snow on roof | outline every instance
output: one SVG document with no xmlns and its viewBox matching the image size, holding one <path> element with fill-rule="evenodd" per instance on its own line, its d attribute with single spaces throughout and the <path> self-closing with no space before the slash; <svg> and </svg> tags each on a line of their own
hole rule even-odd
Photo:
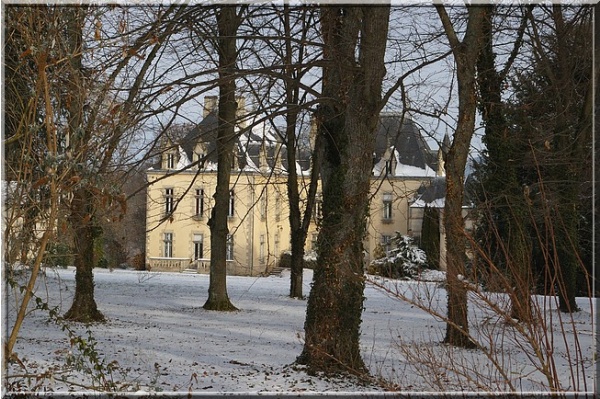
<svg viewBox="0 0 600 399">
<path fill-rule="evenodd" d="M 389 149 L 392 153 L 396 163 L 393 176 L 406 177 L 435 177 L 437 173 L 427 165 L 423 168 L 417 166 L 409 165 L 404 164 L 400 162 L 400 155 L 398 151 L 395 147 L 390 147 Z M 390 160 L 383 157 L 376 164 L 373 168 L 373 172 L 375 176 L 379 176 L 385 170 L 386 162 Z"/>
<path fill-rule="evenodd" d="M 423 168 L 416 166 L 402 164 L 400 160 L 400 155 L 398 150 L 394 149 L 394 156 L 396 160 L 397 164 L 394 172 L 396 176 L 427 177 L 433 177 L 437 174 L 427 165 Z"/>
<path fill-rule="evenodd" d="M 247 152 L 245 154 L 246 164 L 243 169 L 243 171 L 258 172 L 260 172 L 260 169 L 258 167 L 251 158 Z"/>
<path fill-rule="evenodd" d="M 179 145 L 178 148 L 179 155 L 179 159 L 176 168 L 178 170 L 182 170 L 189 166 L 191 163 L 186 154 L 186 153 L 183 148 Z"/>
</svg>

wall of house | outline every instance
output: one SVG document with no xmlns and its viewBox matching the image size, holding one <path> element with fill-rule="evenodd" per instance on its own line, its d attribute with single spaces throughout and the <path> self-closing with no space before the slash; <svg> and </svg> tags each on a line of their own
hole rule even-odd
<svg viewBox="0 0 600 399">
<path fill-rule="evenodd" d="M 147 199 L 147 222 L 146 262 L 151 271 L 181 271 L 187 269 L 193 269 L 200 273 L 209 273 L 210 247 L 210 231 L 208 222 L 214 201 L 212 197 L 216 187 L 216 172 L 205 171 L 196 175 L 196 171 L 186 171 L 164 178 L 167 170 L 150 170 L 147 174 L 148 181 L 152 184 L 148 190 Z M 230 186 L 234 193 L 233 214 L 228 220 L 229 231 L 233 238 L 233 260 L 228 261 L 228 274 L 237 275 L 257 275 L 266 274 L 275 267 L 282 252 L 290 250 L 289 203 L 287 195 L 286 177 L 280 174 L 264 175 L 254 172 L 234 172 Z M 204 204 L 202 214 L 196 214 L 196 190 L 204 190 Z M 173 190 L 173 202 L 176 206 L 173 212 L 167 217 L 167 189 Z M 195 260 L 195 245 L 193 241 L 202 236 L 202 256 L 200 260 Z M 165 253 L 165 233 L 171 234 L 172 240 L 172 254 Z M 309 234 L 309 240 L 314 232 L 314 226 Z"/>
<path fill-rule="evenodd" d="M 197 175 L 195 170 L 182 172 L 164 179 L 167 170 L 149 170 L 146 176 L 151 184 L 147 197 L 147 229 L 146 256 L 147 266 L 153 271 L 181 271 L 192 268 L 199 273 L 209 273 L 210 247 L 210 230 L 207 224 L 214 201 L 212 197 L 216 187 L 216 172 L 205 171 Z M 255 172 L 240 172 L 232 176 L 231 188 L 234 193 L 234 215 L 229 218 L 229 230 L 233 238 L 234 259 L 228 262 L 228 275 L 258 275 L 265 274 L 275 267 L 282 252 L 290 250 L 289 208 L 285 175 L 265 175 Z M 365 240 L 365 262 L 370 262 L 375 247 L 382 242 L 383 237 L 392 237 L 397 233 L 410 234 L 409 202 L 425 178 L 388 177 L 383 179 L 373 179 L 371 208 L 368 220 L 368 234 Z M 307 237 L 306 251 L 314 250 L 317 233 L 316 214 Z M 174 212 L 166 218 L 167 189 L 172 189 Z M 201 235 L 203 249 L 201 259 L 194 261 L 195 241 Z M 203 190 L 203 213 L 196 214 L 196 190 Z M 172 254 L 165 253 L 165 232 L 172 235 Z M 384 211 L 384 204 L 391 200 L 391 214 Z M 301 194 L 306 195 L 306 189 Z"/>
<path fill-rule="evenodd" d="M 370 210 L 370 216 L 368 219 L 368 235 L 365 240 L 364 244 L 366 253 L 365 258 L 367 264 L 373 259 L 372 255 L 377 245 L 381 245 L 385 248 L 385 239 L 391 239 L 399 232 L 404 235 L 412 234 L 410 222 L 409 205 L 409 201 L 414 198 L 415 193 L 424 181 L 428 180 L 428 178 L 420 177 L 409 178 L 405 177 L 387 177 L 380 179 L 373 179 L 371 185 L 371 191 L 372 195 Z M 385 211 L 385 202 L 389 202 L 390 196 L 392 201 L 391 208 L 391 215 Z"/>
</svg>

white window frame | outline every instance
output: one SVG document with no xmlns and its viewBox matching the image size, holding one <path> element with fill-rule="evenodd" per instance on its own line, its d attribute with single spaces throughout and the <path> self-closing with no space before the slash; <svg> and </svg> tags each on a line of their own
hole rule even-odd
<svg viewBox="0 0 600 399">
<path fill-rule="evenodd" d="M 235 213 L 235 193 L 233 189 L 231 189 L 229 193 L 228 212 L 228 217 L 234 217 Z"/>
<path fill-rule="evenodd" d="M 233 235 L 229 234 L 227 235 L 226 248 L 226 260 L 229 261 L 233 261 L 234 259 L 234 242 Z"/>
<path fill-rule="evenodd" d="M 384 193 L 383 196 L 383 219 L 386 220 L 392 220 L 393 218 L 393 197 L 391 193 Z"/>
<path fill-rule="evenodd" d="M 322 210 L 323 206 L 323 202 L 322 198 L 319 196 L 315 199 L 315 203 L 314 214 L 313 216 L 317 222 L 321 221 L 323 217 Z"/>
<path fill-rule="evenodd" d="M 385 175 L 392 175 L 393 173 L 393 172 L 392 168 L 393 164 L 391 159 L 385 161 Z"/>
<path fill-rule="evenodd" d="M 196 216 L 203 216 L 204 214 L 204 209 L 205 205 L 204 198 L 204 189 L 202 188 L 198 188 L 197 190 L 196 188 L 195 202 L 195 206 L 194 211 Z"/>
<path fill-rule="evenodd" d="M 172 258 L 173 256 L 173 233 L 171 232 L 165 232 L 163 235 L 163 245 L 164 257 L 168 258 Z"/>
<path fill-rule="evenodd" d="M 174 210 L 174 189 L 172 188 L 165 188 L 165 214 L 168 215 L 172 214 Z"/>
<path fill-rule="evenodd" d="M 203 258 L 204 252 L 204 239 L 203 234 L 194 233 L 193 236 L 194 259 L 194 260 L 198 260 Z"/>
<path fill-rule="evenodd" d="M 176 160 L 175 154 L 172 152 L 167 152 L 167 154 L 166 165 L 167 169 L 174 169 L 176 164 L 175 160 Z"/>
</svg>

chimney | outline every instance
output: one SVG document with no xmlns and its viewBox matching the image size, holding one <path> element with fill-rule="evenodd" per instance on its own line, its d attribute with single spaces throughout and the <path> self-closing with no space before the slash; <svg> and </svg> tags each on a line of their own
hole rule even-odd
<svg viewBox="0 0 600 399">
<path fill-rule="evenodd" d="M 205 96 L 204 101 L 203 118 L 206 118 L 209 114 L 217 109 L 218 101 L 218 97 L 216 96 Z"/>
</svg>

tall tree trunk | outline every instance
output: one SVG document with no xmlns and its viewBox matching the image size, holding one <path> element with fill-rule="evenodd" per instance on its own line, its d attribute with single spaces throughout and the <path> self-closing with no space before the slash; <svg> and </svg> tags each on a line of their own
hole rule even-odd
<svg viewBox="0 0 600 399">
<path fill-rule="evenodd" d="M 94 240 L 96 236 L 97 228 L 94 224 L 97 202 L 89 188 L 80 186 L 73 194 L 69 218 L 69 222 L 73 230 L 76 274 L 75 278 L 76 288 L 73 303 L 65 315 L 66 319 L 82 322 L 104 321 L 104 317 L 97 307 L 94 297 L 93 269 L 94 265 Z M 69 48 L 70 53 L 67 84 L 68 88 L 68 96 L 67 105 L 69 113 L 68 120 L 68 139 L 75 148 L 81 148 L 89 143 L 92 132 L 84 128 L 84 107 L 86 92 L 86 85 L 83 75 L 82 53 L 83 45 L 83 28 L 86 8 L 76 7 L 64 7 L 64 15 L 67 19 L 66 44 Z"/>
<path fill-rule="evenodd" d="M 300 190 L 298 184 L 298 174 L 295 166 L 297 149 L 296 128 L 299 113 L 300 91 L 299 83 L 301 78 L 301 73 L 292 67 L 294 50 L 292 46 L 292 38 L 290 18 L 290 8 L 288 4 L 284 4 L 284 33 L 286 38 L 285 45 L 284 61 L 286 66 L 285 70 L 286 106 L 286 137 L 288 168 L 287 190 L 290 210 L 289 217 L 291 236 L 291 257 L 290 298 L 303 298 L 303 276 L 305 244 L 313 208 L 318 183 L 319 165 L 318 149 L 313 149 L 311 176 L 303 216 L 300 205 Z M 306 21 L 307 9 L 303 9 L 304 16 L 301 42 L 305 40 L 309 21 Z M 301 46 L 298 50 L 298 64 L 303 64 L 304 50 Z"/>
<path fill-rule="evenodd" d="M 363 240 L 365 235 L 375 130 L 381 108 L 381 85 L 385 74 L 384 57 L 390 8 L 386 6 L 368 7 L 350 7 L 326 6 L 321 8 L 325 64 L 323 72 L 323 99 L 317 114 L 318 134 L 323 140 L 324 151 L 321 172 L 323 196 L 323 219 L 318 240 L 318 258 L 309 299 L 305 323 L 305 345 L 297 361 L 308 366 L 309 370 L 331 373 L 343 372 L 362 373 L 366 371 L 359 349 L 360 328 L 364 297 L 364 269 Z"/>
<path fill-rule="evenodd" d="M 236 87 L 235 80 L 235 65 L 237 57 L 236 36 L 240 20 L 237 14 L 235 6 L 224 6 L 218 11 L 217 18 L 219 36 L 217 40 L 219 56 L 219 94 L 217 140 L 217 184 L 214 196 L 215 201 L 209 222 L 211 241 L 210 279 L 207 300 L 203 307 L 208 310 L 231 311 L 238 309 L 230 302 L 227 291 L 226 280 L 227 273 L 226 264 L 227 240 L 229 232 L 228 227 L 228 210 L 230 195 L 230 179 L 235 141 L 235 127 L 237 106 L 235 96 Z"/>
<path fill-rule="evenodd" d="M 463 41 L 459 40 L 443 5 L 436 5 L 439 14 L 455 58 L 458 87 L 459 113 L 457 125 L 445 164 L 447 189 L 444 212 L 444 225 L 446 233 L 447 254 L 446 252 L 447 269 L 448 317 L 446 334 L 444 342 L 453 345 L 463 347 L 474 347 L 469 335 L 467 303 L 467 288 L 461 277 L 465 275 L 465 251 L 466 247 L 462 209 L 464 193 L 464 173 L 472 136 L 474 132 L 476 108 L 476 63 L 482 44 L 482 23 L 486 10 L 479 6 L 469 6 L 467 26 Z"/>
<path fill-rule="evenodd" d="M 300 205 L 300 196 L 298 192 L 298 180 L 296 172 L 289 172 L 288 179 L 288 193 L 290 204 L 291 249 L 291 267 L 290 296 L 293 298 L 303 298 L 303 289 L 302 291 L 305 247 L 306 240 L 314 208 L 323 151 L 320 137 L 315 140 L 315 147 L 313 151 L 311 165 L 311 175 L 305 204 L 304 214 L 301 216 Z M 290 150 L 288 148 L 288 160 L 291 159 L 289 154 Z"/>
<path fill-rule="evenodd" d="M 559 278 L 558 289 L 559 307 L 562 312 L 574 312 L 580 310 L 576 303 L 577 285 L 577 273 L 580 266 L 578 258 L 579 248 L 578 227 L 580 214 L 578 208 L 580 200 L 580 190 L 583 174 L 581 164 L 590 141 L 586 137 L 586 127 L 588 116 L 581 108 L 586 109 L 584 98 L 578 98 L 578 94 L 574 91 L 573 70 L 576 66 L 573 62 L 576 57 L 569 43 L 569 26 L 565 23 L 562 5 L 553 4 L 553 16 L 556 26 L 558 70 L 548 76 L 553 77 L 557 102 L 556 129 L 553 150 L 554 165 L 550 166 L 554 171 L 552 179 L 556 179 L 555 192 L 558 198 L 556 208 L 550 211 L 556 212 L 553 218 L 556 223 L 555 229 L 558 258 Z M 590 71 L 588 85 L 592 84 L 593 75 Z M 584 57 L 584 61 L 592 61 L 591 53 L 589 57 Z"/>
<path fill-rule="evenodd" d="M 65 315 L 65 319 L 86 323 L 93 322 L 100 322 L 105 320 L 104 315 L 98 310 L 94 295 L 93 269 L 94 265 L 94 240 L 98 235 L 98 228 L 94 222 L 94 199 L 91 192 L 83 188 L 74 192 L 70 210 L 69 221 L 73 229 L 74 245 L 74 262 L 76 270 L 75 281 L 75 293 L 72 305 Z"/>
<path fill-rule="evenodd" d="M 511 137 L 502 99 L 502 88 L 505 75 L 512 62 L 509 58 L 503 73 L 497 71 L 495 63 L 495 54 L 493 46 L 493 20 L 496 8 L 489 4 L 483 23 L 483 46 L 477 62 L 477 80 L 480 98 L 480 108 L 485 127 L 484 141 L 487 151 L 486 167 L 482 182 L 486 204 L 493 215 L 491 219 L 496 221 L 496 225 L 484 225 L 491 239 L 502 241 L 492 248 L 503 248 L 497 254 L 490 254 L 490 258 L 498 262 L 498 267 L 508 273 L 511 286 L 507 287 L 511 300 L 511 317 L 524 321 L 531 320 L 531 291 L 532 287 L 531 264 L 531 255 L 532 247 L 529 236 L 527 222 L 529 211 L 518 176 L 519 163 L 512 161 L 519 158 L 515 150 L 519 143 L 515 137 Z M 518 51 L 527 19 L 526 15 L 517 34 L 517 38 L 512 54 Z"/>
</svg>

